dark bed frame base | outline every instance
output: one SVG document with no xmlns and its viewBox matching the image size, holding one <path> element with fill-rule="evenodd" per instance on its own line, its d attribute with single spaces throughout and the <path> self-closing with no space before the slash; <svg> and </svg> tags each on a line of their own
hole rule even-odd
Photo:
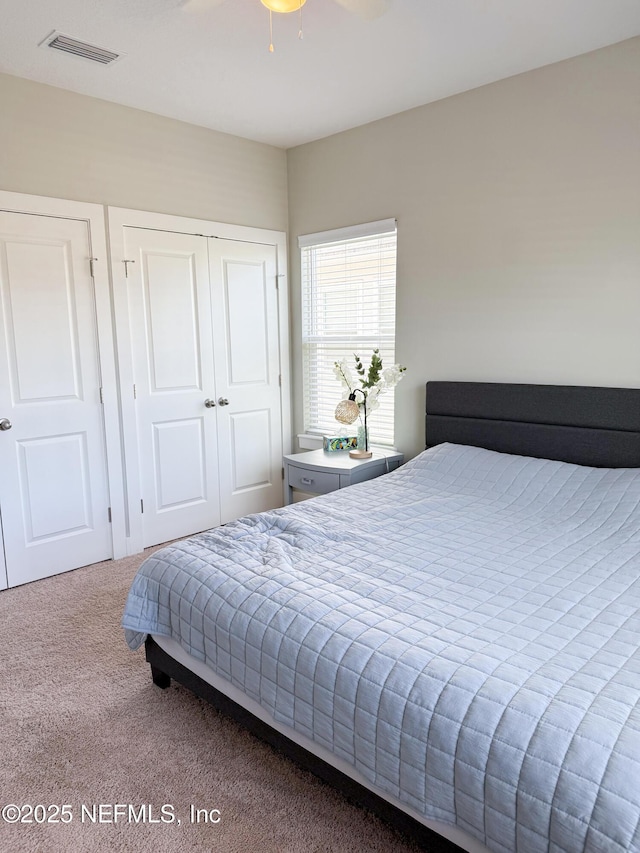
<svg viewBox="0 0 640 853">
<path fill-rule="evenodd" d="M 308 771 L 338 791 L 350 802 L 371 812 L 394 829 L 431 853 L 461 853 L 461 848 L 431 830 L 355 781 L 276 731 L 268 725 L 196 675 L 166 653 L 151 637 L 147 637 L 145 644 L 146 658 L 150 665 L 153 683 L 163 689 L 169 688 L 172 678 L 224 714 L 239 723 L 242 727 L 292 761 L 302 769 Z"/>
</svg>

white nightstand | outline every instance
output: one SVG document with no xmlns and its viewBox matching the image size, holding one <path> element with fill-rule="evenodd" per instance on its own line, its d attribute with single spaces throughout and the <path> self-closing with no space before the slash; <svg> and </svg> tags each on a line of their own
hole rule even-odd
<svg viewBox="0 0 640 853">
<path fill-rule="evenodd" d="M 324 494 L 360 482 L 375 478 L 400 466 L 403 461 L 403 454 L 393 451 L 373 447 L 373 456 L 369 459 L 359 460 L 351 458 L 347 451 L 327 452 L 321 449 L 283 456 L 283 461 L 285 480 L 285 503 L 290 504 L 293 500 L 293 491 L 298 490 L 313 494 Z"/>
</svg>

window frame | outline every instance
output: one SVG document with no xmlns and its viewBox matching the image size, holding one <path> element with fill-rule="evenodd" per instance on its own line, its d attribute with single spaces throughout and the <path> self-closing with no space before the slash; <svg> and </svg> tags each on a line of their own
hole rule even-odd
<svg viewBox="0 0 640 853">
<path fill-rule="evenodd" d="M 328 422 L 327 410 L 335 406 L 343 396 L 344 388 L 337 379 L 328 376 L 329 364 L 333 372 L 333 361 L 346 358 L 355 376 L 353 354 L 357 352 L 367 370 L 373 348 L 380 348 L 385 369 L 395 363 L 395 312 L 397 285 L 397 220 L 393 218 L 298 236 L 301 266 L 301 334 L 303 373 L 303 412 L 305 433 L 314 436 L 357 431 L 358 421 L 351 428 L 342 426 L 336 421 Z M 349 243 L 353 246 L 355 259 L 359 248 L 362 252 L 370 239 L 372 253 L 375 246 L 384 246 L 385 240 L 393 242 L 392 253 L 393 271 L 390 277 L 388 262 L 384 273 L 380 271 L 377 284 L 379 301 L 370 303 L 372 308 L 365 320 L 361 320 L 363 334 L 334 334 L 318 333 L 318 327 L 323 325 L 319 318 L 317 255 L 314 250 L 344 250 L 348 255 Z M 372 443 L 388 447 L 394 447 L 394 389 L 389 389 L 380 398 L 380 409 L 370 415 L 368 424 Z M 322 359 L 322 371 L 313 368 L 313 361 L 324 345 L 325 351 L 335 350 L 329 357 Z M 358 315 L 358 297 L 349 294 L 346 304 Z M 335 311 L 338 300 L 330 294 L 327 299 Z M 375 265 L 370 262 L 365 271 L 375 276 Z M 348 259 L 345 265 L 344 282 L 349 280 Z M 310 417 L 314 409 L 319 423 L 314 423 Z M 313 387 L 313 377 L 320 377 L 318 386 Z M 367 323 L 377 328 L 365 331 Z M 363 287 L 362 282 L 355 280 L 353 284 Z M 329 407 L 327 397 L 330 393 L 332 399 Z M 391 331 L 384 331 L 385 326 L 392 326 Z"/>
</svg>

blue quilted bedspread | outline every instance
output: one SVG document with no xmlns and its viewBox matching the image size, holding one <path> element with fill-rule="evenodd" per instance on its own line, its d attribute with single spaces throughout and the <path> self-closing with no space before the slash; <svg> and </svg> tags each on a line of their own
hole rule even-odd
<svg viewBox="0 0 640 853">
<path fill-rule="evenodd" d="M 589 468 L 442 444 L 381 478 L 271 512 L 251 516 L 162 549 L 146 560 L 132 584 L 123 619 L 128 644 L 135 649 L 149 633 L 169 636 L 288 725 L 350 762 L 374 785 L 429 817 L 457 825 L 495 851 L 533 853 L 540 851 L 640 851 L 640 471 Z"/>
</svg>

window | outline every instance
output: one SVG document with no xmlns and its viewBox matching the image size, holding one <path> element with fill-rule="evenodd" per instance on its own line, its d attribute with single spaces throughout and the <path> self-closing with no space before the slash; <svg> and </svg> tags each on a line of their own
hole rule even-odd
<svg viewBox="0 0 640 853">
<path fill-rule="evenodd" d="M 342 395 L 342 386 L 334 376 L 334 363 L 345 358 L 353 364 L 353 353 L 358 354 L 367 368 L 374 348 L 379 348 L 384 367 L 390 367 L 395 360 L 396 223 L 394 219 L 299 237 L 302 267 L 302 323 L 304 410 L 305 429 L 308 433 L 331 434 L 345 429 L 335 421 L 334 410 Z M 394 391 L 387 391 L 379 397 L 380 406 L 372 415 L 368 424 L 372 443 L 392 445 L 394 440 Z"/>
</svg>

